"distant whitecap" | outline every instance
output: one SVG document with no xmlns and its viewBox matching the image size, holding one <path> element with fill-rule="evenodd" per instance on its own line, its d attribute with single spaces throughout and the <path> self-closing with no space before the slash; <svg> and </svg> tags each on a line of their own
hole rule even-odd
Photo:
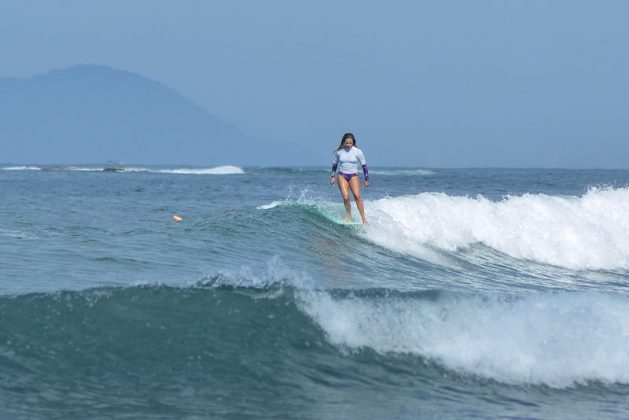
<svg viewBox="0 0 629 420">
<path fill-rule="evenodd" d="M 79 167 L 71 166 L 66 168 L 66 170 L 70 171 L 85 172 L 100 172 L 104 170 L 105 170 L 105 168 L 99 167 Z"/>
<path fill-rule="evenodd" d="M 154 172 L 163 173 L 177 174 L 208 175 L 225 175 L 240 174 L 244 174 L 245 172 L 241 167 L 233 166 L 225 165 L 227 166 L 221 166 L 210 168 L 188 168 L 168 169 L 164 169 L 154 170 Z"/>
<path fill-rule="evenodd" d="M 5 167 L 1 168 L 4 170 L 19 171 L 37 171 L 41 170 L 41 168 L 36 166 L 10 166 L 9 167 Z"/>
<path fill-rule="evenodd" d="M 377 169 L 369 171 L 372 174 L 384 176 L 426 176 L 433 175 L 436 173 L 430 170 L 422 169 L 392 169 L 388 170 L 384 169 Z"/>
</svg>

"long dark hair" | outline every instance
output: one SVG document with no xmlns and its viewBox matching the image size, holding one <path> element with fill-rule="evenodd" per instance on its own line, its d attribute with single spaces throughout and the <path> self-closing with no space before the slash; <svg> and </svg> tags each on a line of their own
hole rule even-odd
<svg viewBox="0 0 629 420">
<path fill-rule="evenodd" d="M 357 143 L 354 135 L 350 132 L 346 133 L 345 133 L 342 138 L 339 147 L 335 150 L 337 151 L 343 148 L 344 146 L 344 144 L 347 138 L 351 138 L 353 142 L 353 146 L 356 146 L 356 142 Z"/>
</svg>

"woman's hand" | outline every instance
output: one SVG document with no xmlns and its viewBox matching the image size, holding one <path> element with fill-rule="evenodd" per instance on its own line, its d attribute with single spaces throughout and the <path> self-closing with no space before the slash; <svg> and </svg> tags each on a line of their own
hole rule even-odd
<svg viewBox="0 0 629 420">
<path fill-rule="evenodd" d="M 369 181 L 368 180 L 364 180 L 364 188 L 368 188 L 369 184 Z"/>
<path fill-rule="evenodd" d="M 335 177 L 330 177 L 330 185 L 334 185 L 335 183 Z"/>
</svg>

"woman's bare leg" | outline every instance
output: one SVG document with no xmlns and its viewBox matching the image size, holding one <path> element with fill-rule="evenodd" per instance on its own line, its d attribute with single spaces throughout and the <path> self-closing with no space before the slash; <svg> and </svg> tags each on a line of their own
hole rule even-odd
<svg viewBox="0 0 629 420">
<path fill-rule="evenodd" d="M 365 214 L 364 205 L 361 195 L 360 186 L 360 176 L 353 176 L 349 182 L 349 186 L 351 190 L 353 195 L 362 220 L 363 224 L 368 224 Z"/>
<path fill-rule="evenodd" d="M 345 220 L 350 222 L 351 218 L 351 205 L 349 199 L 349 190 L 350 186 L 347 180 L 341 176 L 338 176 L 337 180 L 338 186 L 342 196 L 345 209 L 346 213 Z"/>
</svg>

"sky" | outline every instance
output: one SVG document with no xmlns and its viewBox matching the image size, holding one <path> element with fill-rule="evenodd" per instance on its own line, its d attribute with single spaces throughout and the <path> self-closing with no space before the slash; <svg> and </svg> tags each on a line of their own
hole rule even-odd
<svg viewBox="0 0 629 420">
<path fill-rule="evenodd" d="M 0 4 L 0 77 L 27 77 L 79 64 L 99 64 L 140 74 L 171 87 L 212 114 L 255 136 L 305 145 L 316 152 L 312 163 L 326 162 L 344 132 L 353 131 L 369 162 L 384 166 L 449 167 L 629 167 L 629 45 L 629 1 L 533 0 L 390 1 L 342 0 L 188 1 L 173 2 L 148 0 L 94 2 L 25 0 Z"/>
</svg>

